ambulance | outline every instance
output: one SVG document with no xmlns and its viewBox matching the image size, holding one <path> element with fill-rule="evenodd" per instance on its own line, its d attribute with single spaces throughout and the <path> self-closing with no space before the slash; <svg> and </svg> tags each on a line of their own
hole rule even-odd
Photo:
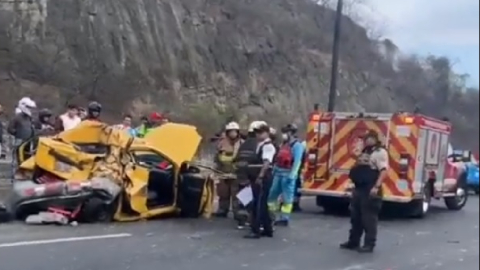
<svg viewBox="0 0 480 270">
<path fill-rule="evenodd" d="M 349 178 L 349 172 L 364 147 L 362 138 L 367 131 L 374 130 L 380 135 L 382 142 L 389 154 L 389 164 L 388 175 L 382 186 L 383 201 L 396 204 L 403 204 L 412 216 L 422 218 L 429 212 L 432 199 L 443 199 L 448 209 L 459 210 L 463 208 L 467 202 L 468 196 L 465 172 L 458 157 L 450 156 L 451 149 L 450 140 L 451 127 L 450 123 L 422 115 L 409 113 L 380 113 L 322 112 L 315 110 L 309 117 L 306 136 L 306 154 L 303 172 L 303 184 L 301 192 L 306 195 L 314 195 L 317 199 L 317 205 L 323 207 L 327 211 L 337 211 L 343 209 L 347 209 L 353 186 Z"/>
</svg>

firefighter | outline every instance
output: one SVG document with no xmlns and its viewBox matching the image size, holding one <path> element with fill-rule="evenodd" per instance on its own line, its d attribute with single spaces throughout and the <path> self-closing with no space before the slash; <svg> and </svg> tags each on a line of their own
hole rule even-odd
<svg viewBox="0 0 480 270">
<path fill-rule="evenodd" d="M 376 244 L 378 217 L 382 204 L 382 183 L 387 174 L 388 164 L 388 152 L 382 145 L 378 134 L 374 131 L 369 131 L 364 138 L 364 148 L 357 162 L 350 172 L 350 177 L 354 185 L 351 203 L 351 228 L 348 241 L 340 245 L 341 249 L 356 250 L 362 253 L 372 253 Z M 365 232 L 364 245 L 360 247 L 361 238 Z"/>
<path fill-rule="evenodd" d="M 100 118 L 101 113 L 102 109 L 102 105 L 99 102 L 93 101 L 89 103 L 87 107 L 87 115 L 85 119 L 85 120 L 96 121 L 101 121 Z"/>
<path fill-rule="evenodd" d="M 246 211 L 240 211 L 240 205 L 236 197 L 240 187 L 239 183 L 234 175 L 234 160 L 243 141 L 240 137 L 240 127 L 238 123 L 234 122 L 231 122 L 226 125 L 224 130 L 225 134 L 219 141 L 217 145 L 217 154 L 215 159 L 218 170 L 232 176 L 221 180 L 217 187 L 219 199 L 219 208 L 216 214 L 217 217 L 227 217 L 230 210 L 230 206 L 231 204 L 235 220 L 237 220 L 239 227 L 243 226 L 246 221 Z"/>
<path fill-rule="evenodd" d="M 257 141 L 251 144 L 252 148 L 244 151 L 251 153 L 247 167 L 247 171 L 248 177 L 251 182 L 253 196 L 253 200 L 250 205 L 251 209 L 251 232 L 244 237 L 248 239 L 258 239 L 263 236 L 268 237 L 273 237 L 273 225 L 267 204 L 268 194 L 271 184 L 271 168 L 276 151 L 276 150 L 270 138 L 270 129 L 265 122 L 258 122 L 250 129 L 253 129 L 255 133 Z"/>
<path fill-rule="evenodd" d="M 276 213 L 280 209 L 280 215 L 274 225 L 283 226 L 288 226 L 289 224 L 290 216 L 293 209 L 293 204 L 294 200 L 296 183 L 299 176 L 300 168 L 303 159 L 304 149 L 302 144 L 296 136 L 297 128 L 295 124 L 290 124 L 282 128 L 282 143 L 275 158 L 273 173 L 273 180 L 268 199 L 269 211 Z M 283 206 L 279 207 L 278 198 L 281 196 Z"/>
</svg>

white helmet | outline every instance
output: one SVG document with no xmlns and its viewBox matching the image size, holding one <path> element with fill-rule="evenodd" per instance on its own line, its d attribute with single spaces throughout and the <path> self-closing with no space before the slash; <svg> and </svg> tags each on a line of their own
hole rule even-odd
<svg viewBox="0 0 480 270">
<path fill-rule="evenodd" d="M 240 130 L 240 127 L 238 123 L 234 122 L 232 122 L 228 123 L 225 127 L 225 131 L 234 130 Z"/>
<path fill-rule="evenodd" d="M 254 121 L 249 125 L 248 132 L 254 132 L 254 130 L 262 126 L 267 126 L 267 123 L 264 121 Z"/>
<path fill-rule="evenodd" d="M 18 106 L 19 111 L 27 115 L 31 116 L 32 114 L 32 109 L 36 108 L 36 104 L 32 99 L 28 97 L 24 97 L 19 101 Z"/>
</svg>

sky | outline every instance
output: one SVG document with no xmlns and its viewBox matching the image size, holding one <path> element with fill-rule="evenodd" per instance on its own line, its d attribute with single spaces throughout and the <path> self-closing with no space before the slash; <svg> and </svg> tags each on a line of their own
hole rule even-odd
<svg viewBox="0 0 480 270">
<path fill-rule="evenodd" d="M 459 73 L 470 73 L 469 85 L 479 87 L 479 0 L 473 0 L 358 0 L 363 2 L 362 14 L 364 23 L 373 27 L 375 32 L 385 38 L 391 39 L 403 53 L 413 53 L 421 55 L 441 55 L 449 57 L 454 64 L 454 70 Z"/>
</svg>

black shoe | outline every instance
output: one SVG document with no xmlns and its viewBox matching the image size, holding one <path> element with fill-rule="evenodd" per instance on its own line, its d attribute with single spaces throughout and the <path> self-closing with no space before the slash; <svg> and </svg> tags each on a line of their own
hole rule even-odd
<svg viewBox="0 0 480 270">
<path fill-rule="evenodd" d="M 361 247 L 356 250 L 360 253 L 373 253 L 374 249 L 374 247 L 372 246 L 363 246 Z"/>
<path fill-rule="evenodd" d="M 250 233 L 244 236 L 243 238 L 248 239 L 260 239 L 261 235 L 261 234 L 250 232 Z"/>
<path fill-rule="evenodd" d="M 292 211 L 295 212 L 301 212 L 303 211 L 299 204 L 300 203 L 295 203 L 294 202 Z"/>
<path fill-rule="evenodd" d="M 228 212 L 216 212 L 215 214 L 214 212 L 214 217 L 223 218 L 227 218 L 228 216 Z"/>
<path fill-rule="evenodd" d="M 359 247 L 359 245 L 348 241 L 347 242 L 340 244 L 340 249 L 351 250 L 357 250 Z"/>
<path fill-rule="evenodd" d="M 274 225 L 276 226 L 287 227 L 289 226 L 289 221 L 287 220 L 279 220 L 275 221 Z"/>
<path fill-rule="evenodd" d="M 242 221 L 238 221 L 237 224 L 237 228 L 238 230 L 242 230 L 246 228 L 247 227 L 247 223 Z"/>
<path fill-rule="evenodd" d="M 273 231 L 265 231 L 265 230 L 259 234 L 263 237 L 273 238 Z"/>
</svg>

